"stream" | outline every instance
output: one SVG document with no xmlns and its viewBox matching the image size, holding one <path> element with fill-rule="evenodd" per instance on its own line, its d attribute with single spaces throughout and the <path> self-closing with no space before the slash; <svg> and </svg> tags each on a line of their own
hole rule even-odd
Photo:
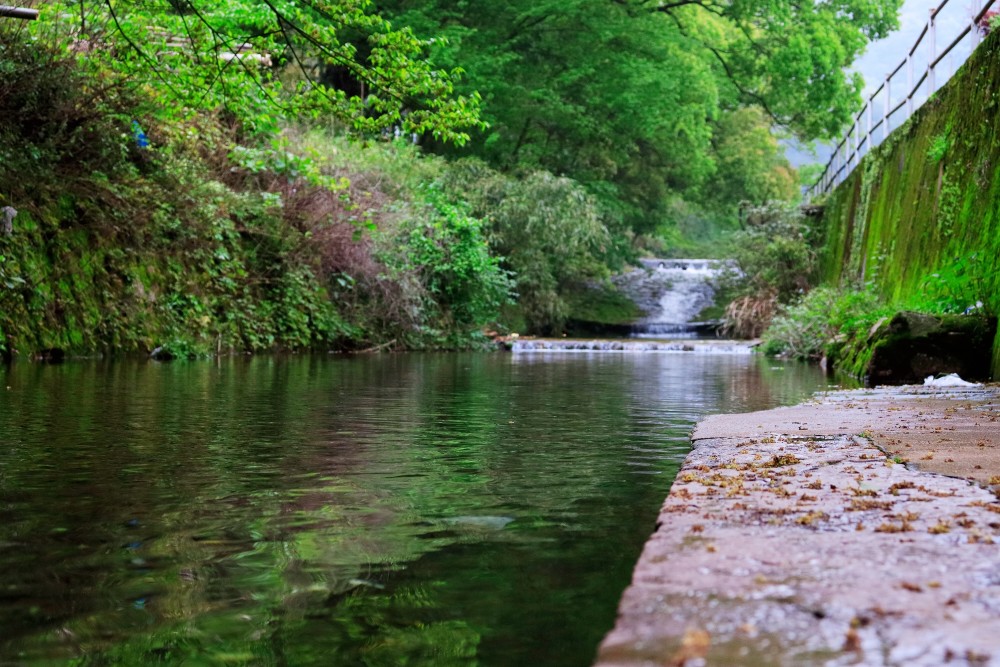
<svg viewBox="0 0 1000 667">
<path fill-rule="evenodd" d="M 735 354 L 541 352 L 269 357 L 161 364 L 141 361 L 16 364 L 0 369 L 0 665 L 145 665 L 588 665 L 615 617 L 616 605 L 688 446 L 694 422 L 708 413 L 761 409 L 799 401 L 828 384 L 818 368 Z"/>
</svg>

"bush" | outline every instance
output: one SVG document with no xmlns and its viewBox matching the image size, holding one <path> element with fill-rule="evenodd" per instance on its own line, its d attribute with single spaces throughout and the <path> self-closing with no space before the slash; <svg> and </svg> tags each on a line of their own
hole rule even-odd
<svg viewBox="0 0 1000 667">
<path fill-rule="evenodd" d="M 499 258 L 491 256 L 484 233 L 482 221 L 470 215 L 465 207 L 448 202 L 436 187 L 428 187 L 422 192 L 424 199 L 401 224 L 395 260 L 388 260 L 390 266 L 401 260 L 395 269 L 417 276 L 427 296 L 423 307 L 425 312 L 423 332 L 433 344 L 455 347 L 465 337 L 487 324 L 497 320 L 502 306 L 510 301 L 512 282 L 507 272 L 501 268 Z"/>
<path fill-rule="evenodd" d="M 729 255 L 733 261 L 733 267 L 722 279 L 721 292 L 731 300 L 726 315 L 726 328 L 731 335 L 742 337 L 755 337 L 766 328 L 779 307 L 792 302 L 806 293 L 815 279 L 817 267 L 816 254 L 809 240 L 810 230 L 799 210 L 792 205 L 773 203 L 763 206 L 743 209 L 743 229 L 731 237 Z"/>
<path fill-rule="evenodd" d="M 994 262 L 986 261 L 977 252 L 969 255 L 956 257 L 949 263 L 942 265 L 938 271 L 928 276 L 922 281 L 919 296 L 907 302 L 904 306 L 918 311 L 944 314 L 951 313 L 962 313 L 974 310 L 990 315 L 995 313 L 989 296 L 1000 293 L 1000 276 L 993 269 Z"/>
<path fill-rule="evenodd" d="M 745 294 L 734 299 L 727 305 L 723 316 L 724 322 L 723 328 L 727 335 L 739 338 L 758 338 L 770 324 L 778 308 L 777 298 L 774 292 L 763 292 L 755 294 Z"/>
<path fill-rule="evenodd" d="M 872 326 L 882 317 L 890 313 L 891 309 L 881 304 L 878 298 L 871 289 L 859 290 L 841 290 L 829 287 L 820 287 L 813 290 L 775 317 L 763 336 L 763 351 L 770 355 L 779 355 L 798 359 L 841 358 L 849 354 L 851 349 L 864 343 Z"/>
<path fill-rule="evenodd" d="M 516 282 L 517 305 L 526 326 L 532 332 L 550 334 L 560 332 L 569 314 L 568 296 L 576 286 L 589 280 L 606 276 L 608 272 L 604 257 L 609 251 L 610 237 L 597 202 L 577 182 L 542 171 L 533 172 L 517 178 L 499 173 L 481 163 L 469 160 L 458 164 L 447 176 L 445 184 L 452 196 L 466 198 L 474 215 L 485 219 L 490 247 L 503 258 L 504 267 L 512 273 Z"/>
</svg>

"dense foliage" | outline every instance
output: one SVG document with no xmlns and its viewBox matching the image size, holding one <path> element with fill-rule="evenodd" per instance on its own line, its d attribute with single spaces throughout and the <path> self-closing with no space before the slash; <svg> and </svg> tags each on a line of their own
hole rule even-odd
<svg viewBox="0 0 1000 667">
<path fill-rule="evenodd" d="M 378 174 L 366 174 L 345 155 L 338 166 L 303 156 L 354 148 L 348 143 L 306 144 L 287 132 L 281 150 L 245 147 L 212 116 L 201 115 L 165 130 L 150 127 L 149 146 L 132 134 L 131 121 L 144 95 L 110 73 L 108 86 L 95 95 L 91 70 L 79 67 L 74 57 L 42 48 L 13 33 L 1 52 L 7 76 L 0 88 L 0 133 L 5 159 L 0 163 L 1 201 L 18 209 L 10 235 L 0 235 L 0 352 L 52 353 L 161 350 L 162 354 L 185 355 L 225 351 L 383 346 L 463 346 L 496 317 L 509 296 L 510 280 L 489 251 L 482 223 L 431 190 L 401 189 L 389 195 L 377 188 Z M 26 108 L 33 116 L 12 112 Z"/>
<path fill-rule="evenodd" d="M 559 333 L 582 301 L 578 295 L 637 254 L 716 246 L 719 233 L 735 225 L 739 204 L 791 196 L 796 178 L 780 155 L 776 131 L 824 137 L 842 125 L 859 85 L 839 72 L 867 41 L 893 25 L 896 0 L 824 3 L 610 3 L 600 0 L 492 4 L 350 0 L 161 0 L 130 4 L 51 1 L 43 5 L 44 22 L 4 24 L 0 61 L 0 203 L 20 210 L 13 235 L 0 237 L 0 277 L 5 285 L 1 344 L 5 350 L 143 350 L 165 346 L 179 352 L 324 347 L 443 346 L 469 345 L 485 327 Z M 443 155 L 433 160 L 402 144 L 412 141 Z"/>
<path fill-rule="evenodd" d="M 476 215 L 482 216 L 488 225 L 488 236 L 491 246 L 504 257 L 505 265 L 517 279 L 519 314 L 528 330 L 546 333 L 559 333 L 570 313 L 566 298 L 572 287 L 606 275 L 608 268 L 603 260 L 608 255 L 611 237 L 602 220 L 597 202 L 577 182 L 542 171 L 536 171 L 514 179 L 473 160 L 456 164 L 448 180 L 450 190 L 468 201 Z"/>
<path fill-rule="evenodd" d="M 276 131 L 283 118 L 337 117 L 357 132 L 372 135 L 398 127 L 405 132 L 426 133 L 446 141 L 465 142 L 468 129 L 478 126 L 478 95 L 460 96 L 452 94 L 458 70 L 442 71 L 425 58 L 427 42 L 416 38 L 410 31 L 394 29 L 386 20 L 371 11 L 370 1 L 356 0 L 297 2 L 293 0 L 154 0 L 126 5 L 55 0 L 45 5 L 45 21 L 35 28 L 38 37 L 76 53 L 103 78 L 118 75 L 144 88 L 144 111 L 164 121 L 177 120 L 201 110 L 223 110 L 244 128 L 264 133 Z M 339 77 L 349 76 L 354 86 L 337 85 Z"/>
<path fill-rule="evenodd" d="M 892 309 L 886 307 L 870 289 L 855 290 L 818 287 L 796 301 L 775 318 L 764 335 L 764 350 L 767 354 L 788 356 L 792 358 L 817 360 L 823 357 L 840 356 L 846 348 L 853 348 L 864 344 L 871 328 L 882 318 L 892 314 Z"/>
<path fill-rule="evenodd" d="M 731 237 L 728 250 L 733 263 L 723 282 L 723 288 L 730 300 L 726 313 L 726 325 L 731 335 L 750 338 L 759 336 L 767 327 L 779 309 L 797 300 L 814 285 L 816 278 L 816 250 L 811 228 L 806 219 L 797 207 L 775 202 L 763 206 L 745 208 L 742 212 L 742 229 Z"/>
<path fill-rule="evenodd" d="M 396 23 L 411 27 L 419 35 L 448 37 L 433 46 L 434 61 L 467 70 L 458 89 L 482 93 L 484 119 L 489 123 L 461 153 L 472 153 L 503 170 L 540 168 L 581 181 L 607 208 L 612 219 L 639 233 L 655 235 L 674 225 L 693 204 L 702 219 L 721 216 L 731 220 L 741 199 L 756 203 L 791 195 L 793 183 L 770 128 L 777 125 L 804 138 L 833 136 L 856 108 L 861 81 L 843 73 L 869 39 L 881 36 L 894 26 L 898 0 L 822 2 L 610 2 L 606 0 L 517 0 L 501 3 L 470 3 L 453 0 L 432 0 L 417 3 L 382 0 L 378 5 Z M 677 207 L 678 197 L 688 201 L 688 207 Z"/>
</svg>

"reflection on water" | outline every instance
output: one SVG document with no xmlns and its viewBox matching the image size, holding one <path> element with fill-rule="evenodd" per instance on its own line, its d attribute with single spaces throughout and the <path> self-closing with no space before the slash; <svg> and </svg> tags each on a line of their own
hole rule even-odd
<svg viewBox="0 0 1000 667">
<path fill-rule="evenodd" d="M 758 409 L 795 401 L 823 385 L 818 370 L 738 356 L 539 354 L 512 355 L 395 355 L 360 358 L 266 358 L 197 363 L 74 363 L 58 366 L 18 364 L 0 373 L 0 664 L 113 664 L 462 665 L 585 665 L 613 622 L 617 601 L 685 451 L 693 422 L 708 412 Z"/>
</svg>

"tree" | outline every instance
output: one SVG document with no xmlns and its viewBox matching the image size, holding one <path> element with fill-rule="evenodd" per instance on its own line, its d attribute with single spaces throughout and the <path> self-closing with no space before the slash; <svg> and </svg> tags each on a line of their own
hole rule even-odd
<svg viewBox="0 0 1000 667">
<path fill-rule="evenodd" d="M 369 0 L 149 0 L 143 3 L 123 3 L 110 0 L 94 3 L 59 0 L 48 4 L 46 16 L 56 19 L 38 23 L 36 28 L 43 36 L 59 39 L 94 65 L 147 88 L 155 103 L 150 108 L 159 114 L 185 114 L 201 110 L 224 110 L 252 130 L 273 131 L 282 115 L 288 119 L 334 117 L 354 130 L 369 135 L 394 130 L 429 134 L 442 141 L 465 143 L 470 128 L 479 127 L 477 95 L 454 95 L 454 81 L 461 71 L 437 69 L 425 56 L 428 44 L 406 29 L 393 29 L 386 20 L 372 12 Z M 321 74 L 332 66 L 344 68 L 361 87 L 351 91 L 324 83 Z"/>
<path fill-rule="evenodd" d="M 379 4 L 395 22 L 412 27 L 419 34 L 444 34 L 449 41 L 435 45 L 434 58 L 453 67 L 460 64 L 468 72 L 461 89 L 480 91 L 484 101 L 484 118 L 490 126 L 477 134 L 470 150 L 500 169 L 542 169 L 590 184 L 606 184 L 593 192 L 608 201 L 621 197 L 616 178 L 638 161 L 657 165 L 657 174 L 679 188 L 711 169 L 704 156 L 710 137 L 707 121 L 714 114 L 718 100 L 708 64 L 687 57 L 683 39 L 661 15 L 632 16 L 628 9 L 598 0 L 529 1 L 523 0 L 501 3 L 462 3 L 449 0 L 433 0 L 421 3 L 383 2 Z"/>
<path fill-rule="evenodd" d="M 468 148 L 436 147 L 446 153 L 472 153 L 507 171 L 543 169 L 582 181 L 618 221 L 638 232 L 648 232 L 661 223 L 672 195 L 703 198 L 715 174 L 731 176 L 733 167 L 760 168 L 761 161 L 733 160 L 723 132 L 748 125 L 741 108 L 756 108 L 755 136 L 775 123 L 804 138 L 831 136 L 842 127 L 859 100 L 860 81 L 842 72 L 870 39 L 884 35 L 894 24 L 899 0 L 839 0 L 827 2 L 677 0 L 673 2 L 634 0 L 512 0 L 501 3 L 474 3 L 461 0 L 426 0 L 420 3 L 380 0 L 379 7 L 395 24 L 411 27 L 416 34 L 448 37 L 433 44 L 434 60 L 450 67 L 462 65 L 467 74 L 458 89 L 481 92 L 487 129 L 475 133 Z M 738 174 L 737 183 L 756 181 L 753 174 Z M 767 168 L 786 169 L 776 162 Z"/>
<path fill-rule="evenodd" d="M 703 200 L 706 205 L 721 210 L 734 210 L 742 203 L 760 205 L 772 200 L 788 201 L 794 197 L 797 183 L 791 168 L 770 126 L 769 119 L 760 107 L 750 106 L 724 113 L 714 125 L 712 153 L 717 168 L 704 188 Z"/>
<path fill-rule="evenodd" d="M 736 93 L 733 101 L 741 105 L 756 105 L 764 108 L 776 123 L 789 129 L 802 139 L 834 138 L 860 104 L 861 76 L 844 72 L 870 41 L 884 37 L 897 26 L 901 0 L 737 0 L 730 2 L 711 0 L 637 0 L 631 7 L 668 16 L 702 53 L 715 60 Z"/>
</svg>

